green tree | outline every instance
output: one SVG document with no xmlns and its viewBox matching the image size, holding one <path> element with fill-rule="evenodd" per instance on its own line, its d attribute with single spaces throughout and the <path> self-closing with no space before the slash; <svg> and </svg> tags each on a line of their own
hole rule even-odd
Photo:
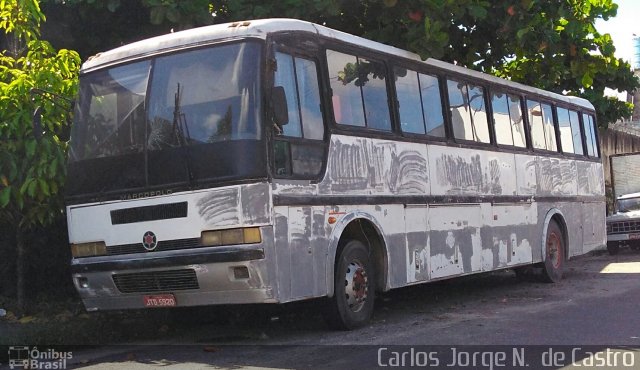
<svg viewBox="0 0 640 370">
<path fill-rule="evenodd" d="M 49 223 L 62 212 L 62 200 L 61 191 L 65 178 L 65 156 L 67 145 L 61 138 L 67 131 L 68 105 L 58 97 L 72 98 L 77 90 L 77 78 L 81 60 L 76 52 L 65 50 L 55 51 L 48 42 L 39 40 L 39 26 L 45 19 L 37 0 L 2 0 L 0 4 L 0 27 L 9 37 L 9 50 L 4 50 L 0 56 L 0 223 L 8 226 L 15 232 L 18 306 L 23 310 L 25 306 L 25 255 L 26 251 L 25 236 L 32 228 Z M 37 141 L 32 128 L 32 113 L 37 106 L 41 106 L 43 134 Z M 34 91 L 47 91 L 47 93 L 33 94 Z"/>
<path fill-rule="evenodd" d="M 270 17 L 285 17 L 303 19 L 416 52 L 424 58 L 433 57 L 555 92 L 584 97 L 593 103 L 597 110 L 599 126 L 604 127 L 620 118 L 631 116 L 632 105 L 604 95 L 605 87 L 620 91 L 631 91 L 639 86 L 638 79 L 634 77 L 629 64 L 615 57 L 615 49 L 610 35 L 598 33 L 594 22 L 601 18 L 606 20 L 616 15 L 617 5 L 611 0 L 506 0 L 500 1 L 478 0 L 290 0 L 267 1 L 247 0 L 198 0 L 190 1 L 168 0 L 67 0 L 62 5 L 60 0 L 47 0 L 48 4 L 76 10 L 85 17 L 92 17 L 91 25 L 101 24 L 100 19 L 110 19 L 104 27 L 114 31 L 86 33 L 87 21 L 74 21 L 78 31 L 73 34 L 78 40 L 99 35 L 111 35 L 100 44 L 106 48 L 148 36 L 210 23 Z M 132 17 L 126 14 L 142 14 L 146 23 L 124 24 Z"/>
<path fill-rule="evenodd" d="M 290 0 L 266 2 L 251 0 L 229 0 L 215 3 L 221 20 L 234 20 L 275 16 L 304 19 L 416 52 L 424 58 L 432 57 L 548 90 L 588 98 L 597 109 L 599 126 L 604 127 L 620 118 L 631 116 L 632 105 L 614 98 L 603 96 L 606 87 L 621 91 L 631 91 L 639 86 L 638 79 L 634 77 L 629 64 L 615 57 L 615 48 L 609 34 L 599 34 L 595 27 L 595 21 L 601 18 L 606 20 L 616 15 L 617 5 L 611 0 L 571 0 L 553 1 L 541 0 L 499 1 L 477 0 L 341 0 L 308 1 Z"/>
<path fill-rule="evenodd" d="M 42 7 L 49 20 L 42 28 L 43 38 L 49 40 L 54 46 L 71 49 L 78 51 L 83 59 L 100 52 L 131 42 L 158 35 L 214 23 L 212 8 L 209 0 L 46 0 L 42 0 Z"/>
</svg>

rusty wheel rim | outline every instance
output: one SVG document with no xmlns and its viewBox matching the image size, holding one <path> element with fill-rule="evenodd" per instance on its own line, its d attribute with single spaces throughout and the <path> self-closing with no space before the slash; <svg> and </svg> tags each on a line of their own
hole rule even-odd
<svg viewBox="0 0 640 370">
<path fill-rule="evenodd" d="M 368 277 L 365 269 L 363 265 L 357 261 L 353 261 L 347 266 L 345 278 L 345 296 L 347 305 L 352 312 L 359 312 L 364 307 L 368 294 Z"/>
<path fill-rule="evenodd" d="M 553 267 L 557 269 L 561 266 L 562 262 L 562 243 L 560 238 L 558 234 L 552 231 L 547 238 L 547 257 L 551 262 Z"/>
</svg>

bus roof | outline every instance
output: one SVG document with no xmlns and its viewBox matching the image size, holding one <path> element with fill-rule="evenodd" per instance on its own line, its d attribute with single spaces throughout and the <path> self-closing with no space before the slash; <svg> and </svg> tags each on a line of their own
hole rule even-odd
<svg viewBox="0 0 640 370">
<path fill-rule="evenodd" d="M 594 109 L 592 105 L 588 100 L 577 97 L 561 95 L 458 66 L 431 58 L 423 61 L 417 54 L 404 50 L 309 22 L 300 20 L 275 18 L 227 23 L 196 28 L 155 37 L 128 44 L 90 57 L 82 66 L 82 72 L 86 72 L 103 67 L 160 53 L 187 47 L 202 45 L 218 40 L 230 40 L 250 37 L 266 39 L 267 35 L 274 32 L 289 31 L 309 32 L 380 52 L 421 62 L 441 70 L 449 71 L 493 83 L 504 85 L 580 106 Z"/>
</svg>

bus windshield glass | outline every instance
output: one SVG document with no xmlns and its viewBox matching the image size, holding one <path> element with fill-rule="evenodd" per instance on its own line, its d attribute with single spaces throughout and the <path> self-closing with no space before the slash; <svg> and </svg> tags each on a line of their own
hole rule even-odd
<svg viewBox="0 0 640 370">
<path fill-rule="evenodd" d="M 625 213 L 633 211 L 640 211 L 640 197 L 636 197 L 634 198 L 618 199 L 617 202 L 619 212 Z"/>
<path fill-rule="evenodd" d="M 79 103 L 76 108 L 75 121 L 72 129 L 69 168 L 78 177 L 70 176 L 70 195 L 128 190 L 181 183 L 188 183 L 259 175 L 254 163 L 243 167 L 244 161 L 233 155 L 249 156 L 262 145 L 260 123 L 260 98 L 259 94 L 261 47 L 258 42 L 240 42 L 180 52 L 88 73 L 81 78 Z"/>
</svg>

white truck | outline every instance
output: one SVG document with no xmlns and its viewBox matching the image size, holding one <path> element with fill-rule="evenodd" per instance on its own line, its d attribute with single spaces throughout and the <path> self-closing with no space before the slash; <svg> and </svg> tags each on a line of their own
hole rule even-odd
<svg viewBox="0 0 640 370">
<path fill-rule="evenodd" d="M 607 217 L 607 247 L 608 251 L 611 255 L 618 253 L 620 247 L 628 246 L 634 249 L 640 249 L 640 153 L 630 153 L 626 154 L 613 155 L 610 157 L 613 192 L 615 199 L 615 213 Z"/>
</svg>

